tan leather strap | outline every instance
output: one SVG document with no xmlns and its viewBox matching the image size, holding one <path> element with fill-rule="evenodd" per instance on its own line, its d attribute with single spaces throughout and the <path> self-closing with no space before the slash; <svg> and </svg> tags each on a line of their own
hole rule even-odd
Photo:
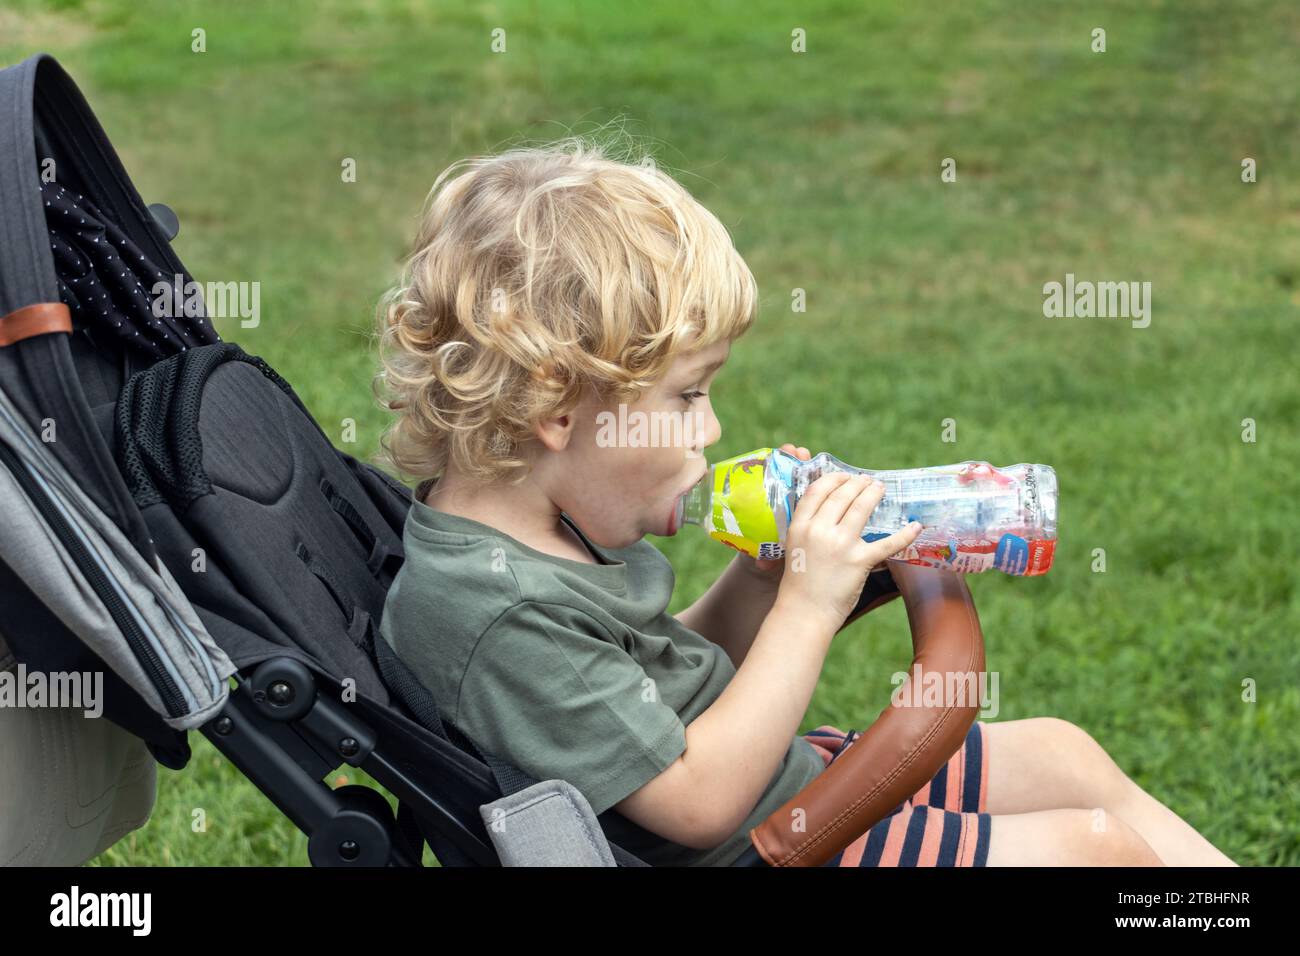
<svg viewBox="0 0 1300 956">
<path fill-rule="evenodd" d="M 903 687 L 896 693 L 911 706 L 887 705 L 873 724 L 802 790 L 750 832 L 752 845 L 771 866 L 821 866 L 924 786 L 961 746 L 980 708 L 961 700 L 948 700 L 925 706 L 916 705 L 914 678 L 919 666 L 921 674 L 983 673 L 985 665 L 983 638 L 972 597 L 962 577 L 953 572 L 891 562 L 891 572 L 906 605 L 914 645 L 914 665 Z"/>
<path fill-rule="evenodd" d="M 0 318 L 0 347 L 8 346 L 22 340 L 38 335 L 59 332 L 71 334 L 72 330 L 71 316 L 68 307 L 62 303 L 38 303 L 19 309 Z"/>
</svg>

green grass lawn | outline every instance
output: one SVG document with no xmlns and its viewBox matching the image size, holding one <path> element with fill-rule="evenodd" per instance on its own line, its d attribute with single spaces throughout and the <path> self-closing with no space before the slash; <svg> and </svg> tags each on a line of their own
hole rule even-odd
<svg viewBox="0 0 1300 956">
<path fill-rule="evenodd" d="M 1000 672 L 1000 721 L 1049 714 L 1080 724 L 1141 784 L 1242 865 L 1300 865 L 1300 650 L 1296 587 L 1300 448 L 1294 341 L 1300 297 L 1300 66 L 1300 8 L 1284 1 L 1064 5 L 860 3 L 696 5 L 351 2 L 197 5 L 126 1 L 7 5 L 0 12 L 0 62 L 52 51 L 83 88 L 147 201 L 167 201 L 182 219 L 177 251 L 199 281 L 260 281 L 262 325 L 219 330 L 280 370 L 337 441 L 348 418 L 358 423 L 352 454 L 373 454 L 385 420 L 368 387 L 377 361 L 367 339 L 376 298 L 391 283 L 433 177 L 456 158 L 618 122 L 622 140 L 643 144 L 728 226 L 761 285 L 762 312 L 711 391 L 724 431 L 715 458 L 789 440 L 866 467 L 907 467 L 971 459 L 1049 462 L 1061 478 L 1060 544 L 1053 570 L 1043 578 L 972 577 L 992 669 Z M 95 860 L 96 864 L 305 864 L 305 839 L 196 733 L 194 761 L 182 774 L 160 769 L 159 801 L 151 823 Z M 848 629 L 833 646 L 805 723 L 863 727 L 889 700 L 889 675 L 911 660 L 904 614 L 894 605 Z M 1152 322 L 1044 317 L 1042 285 L 1070 273 L 1081 279 L 1152 282 Z M 730 559 L 731 552 L 690 531 L 657 543 L 678 570 L 673 612 L 691 603 Z M 807 30 L 807 54 L 789 51 L 793 28 Z M 491 30 L 506 30 L 507 53 L 490 53 Z M 207 53 L 190 52 L 193 28 L 206 29 Z M 943 158 L 957 160 L 957 182 L 940 182 Z M 1107 30 L 1107 52 L 1091 52 L 1092 28 Z M 1241 182 L 1243 158 L 1257 160 L 1258 182 Z M 191 832 L 193 808 L 206 808 L 208 831 Z M 340 181 L 343 158 L 357 161 L 357 182 Z M 794 288 L 807 290 L 807 312 L 790 310 Z M 957 421 L 957 443 L 940 440 L 947 418 Z M 1242 442 L 1244 418 L 1256 421 L 1257 441 Z M 1093 571 L 1095 549 L 1105 549 L 1106 572 Z"/>
</svg>

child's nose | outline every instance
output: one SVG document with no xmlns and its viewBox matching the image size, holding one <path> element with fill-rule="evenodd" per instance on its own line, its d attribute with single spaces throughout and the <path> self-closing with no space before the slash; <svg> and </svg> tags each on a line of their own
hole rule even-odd
<svg viewBox="0 0 1300 956">
<path fill-rule="evenodd" d="M 720 440 L 722 432 L 720 422 L 714 413 L 710 412 L 707 416 L 707 420 L 702 433 L 702 438 L 698 452 L 715 444 Z"/>
</svg>

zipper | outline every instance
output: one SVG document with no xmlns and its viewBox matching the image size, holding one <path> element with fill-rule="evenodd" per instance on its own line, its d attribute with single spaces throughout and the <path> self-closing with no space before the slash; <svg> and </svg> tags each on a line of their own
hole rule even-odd
<svg viewBox="0 0 1300 956">
<path fill-rule="evenodd" d="M 152 647 L 116 591 L 112 588 L 104 571 L 90 556 L 84 545 L 38 483 L 34 481 L 22 462 L 5 443 L 0 442 L 0 458 L 63 546 L 95 592 L 126 639 L 137 661 L 158 690 L 169 715 L 174 718 L 184 716 L 188 713 L 184 698 L 171 676 L 166 672 Z"/>
</svg>

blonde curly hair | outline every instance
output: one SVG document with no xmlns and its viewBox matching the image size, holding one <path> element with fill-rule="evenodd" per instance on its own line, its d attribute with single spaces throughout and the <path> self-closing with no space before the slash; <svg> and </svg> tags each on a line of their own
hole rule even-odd
<svg viewBox="0 0 1300 956">
<path fill-rule="evenodd" d="M 630 402 L 663 378 L 675 354 L 741 336 L 757 312 L 758 286 L 725 227 L 678 183 L 647 158 L 633 164 L 608 157 L 604 146 L 583 136 L 571 136 L 552 144 L 463 159 L 444 170 L 432 186 L 400 283 L 383 296 L 376 314 L 382 368 L 374 380 L 380 403 L 398 414 L 381 441 L 381 457 L 399 472 L 425 481 L 440 476 L 450 461 L 461 472 L 484 482 L 523 480 L 529 463 L 516 452 L 539 420 L 570 413 L 590 387 L 603 402 Z"/>
</svg>

